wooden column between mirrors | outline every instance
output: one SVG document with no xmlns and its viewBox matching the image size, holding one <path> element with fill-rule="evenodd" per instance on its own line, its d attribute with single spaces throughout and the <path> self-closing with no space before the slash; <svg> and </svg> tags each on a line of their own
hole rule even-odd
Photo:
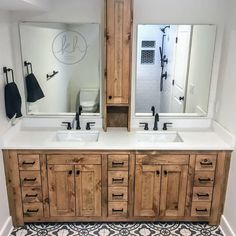
<svg viewBox="0 0 236 236">
<path fill-rule="evenodd" d="M 132 55 L 132 33 L 133 5 L 132 0 L 105 0 L 105 55 L 106 59 L 104 74 L 105 79 L 104 82 L 104 130 L 106 131 L 108 127 L 126 127 L 130 131 L 131 107 L 131 77 Z"/>
</svg>

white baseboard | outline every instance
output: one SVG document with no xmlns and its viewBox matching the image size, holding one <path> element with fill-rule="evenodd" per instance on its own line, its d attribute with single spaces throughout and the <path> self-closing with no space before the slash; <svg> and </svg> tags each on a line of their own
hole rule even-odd
<svg viewBox="0 0 236 236">
<path fill-rule="evenodd" d="M 236 235 L 233 231 L 230 225 L 225 217 L 226 216 L 222 216 L 221 220 L 220 227 L 221 230 L 224 235 L 225 236 L 236 236 Z"/>
<path fill-rule="evenodd" d="M 1 230 L 0 228 L 0 236 L 9 236 L 13 229 L 12 220 L 13 219 L 9 216 L 2 228 Z"/>
</svg>

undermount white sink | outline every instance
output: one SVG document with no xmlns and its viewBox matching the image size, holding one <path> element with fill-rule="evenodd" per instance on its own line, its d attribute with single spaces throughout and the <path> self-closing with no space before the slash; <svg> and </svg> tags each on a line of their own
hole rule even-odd
<svg viewBox="0 0 236 236">
<path fill-rule="evenodd" d="M 179 132 L 172 131 L 137 131 L 136 134 L 136 139 L 138 142 L 151 143 L 155 143 L 162 142 L 160 143 L 167 142 L 184 142 L 178 133 Z"/>
<path fill-rule="evenodd" d="M 60 142 L 97 142 L 99 137 L 99 131 L 88 131 L 70 130 L 67 130 L 63 131 L 57 131 L 56 136 L 56 140 Z"/>
</svg>

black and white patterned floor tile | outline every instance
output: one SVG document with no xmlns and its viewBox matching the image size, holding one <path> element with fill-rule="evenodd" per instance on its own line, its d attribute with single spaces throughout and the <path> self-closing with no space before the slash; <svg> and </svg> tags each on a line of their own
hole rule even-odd
<svg viewBox="0 0 236 236">
<path fill-rule="evenodd" d="M 210 226 L 206 224 L 194 223 L 68 223 L 66 224 L 27 224 L 23 227 L 16 228 L 11 234 L 11 236 L 221 236 L 223 235 L 218 227 L 214 226 Z"/>
</svg>

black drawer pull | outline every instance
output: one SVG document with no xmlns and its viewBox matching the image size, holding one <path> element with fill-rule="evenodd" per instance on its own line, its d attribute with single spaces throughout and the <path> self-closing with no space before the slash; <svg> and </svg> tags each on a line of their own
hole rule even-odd
<svg viewBox="0 0 236 236">
<path fill-rule="evenodd" d="M 156 172 L 156 175 L 160 175 L 160 171 L 158 169 Z"/>
<path fill-rule="evenodd" d="M 198 178 L 199 182 L 208 182 L 212 180 L 209 178 Z"/>
<path fill-rule="evenodd" d="M 73 171 L 71 169 L 69 172 L 69 175 L 72 175 Z"/>
<path fill-rule="evenodd" d="M 29 162 L 23 161 L 22 164 L 25 165 L 34 165 L 35 163 L 35 161 L 31 162 Z"/>
<path fill-rule="evenodd" d="M 113 207 L 112 212 L 115 213 L 121 213 L 125 210 L 123 208 L 121 209 L 114 209 Z"/>
<path fill-rule="evenodd" d="M 112 167 L 117 167 L 124 166 L 124 162 L 112 162 Z"/>
<path fill-rule="evenodd" d="M 124 178 L 112 178 L 112 182 L 121 183 L 125 182 L 124 181 Z"/>
<path fill-rule="evenodd" d="M 36 178 L 24 178 L 24 181 L 27 182 L 34 182 L 38 179 Z"/>
<path fill-rule="evenodd" d="M 37 194 L 26 194 L 25 197 L 37 197 L 39 195 Z"/>
<path fill-rule="evenodd" d="M 78 175 L 80 175 L 80 170 L 77 170 L 76 173 Z"/>
<path fill-rule="evenodd" d="M 202 161 L 199 163 L 203 166 L 212 166 L 214 164 L 212 162 L 208 162 Z"/>
<path fill-rule="evenodd" d="M 195 208 L 196 212 L 208 212 L 207 208 L 203 209 L 196 208 L 196 210 Z"/>
<path fill-rule="evenodd" d="M 122 194 L 112 194 L 112 197 L 117 198 L 123 198 L 124 196 L 123 192 Z"/>
<path fill-rule="evenodd" d="M 201 197 L 205 198 L 209 197 L 209 194 L 207 193 L 197 193 L 198 198 L 202 198 Z"/>
<path fill-rule="evenodd" d="M 168 175 L 168 171 L 165 170 L 164 173 L 165 177 L 166 176 Z"/>
<path fill-rule="evenodd" d="M 112 96 L 107 97 L 111 100 L 112 98 Z"/>
<path fill-rule="evenodd" d="M 33 210 L 35 209 L 30 210 L 32 209 L 27 209 L 27 212 L 30 213 L 35 213 L 39 212 L 39 209 L 37 209 Z"/>
</svg>

